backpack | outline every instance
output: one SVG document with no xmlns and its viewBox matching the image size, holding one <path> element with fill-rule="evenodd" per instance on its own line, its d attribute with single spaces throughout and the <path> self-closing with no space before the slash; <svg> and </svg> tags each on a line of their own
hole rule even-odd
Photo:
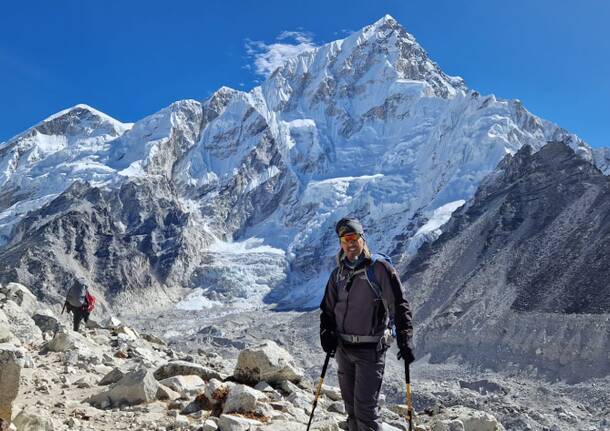
<svg viewBox="0 0 610 431">
<path fill-rule="evenodd" d="M 391 266 L 393 266 L 391 257 L 382 253 L 376 253 L 371 255 L 372 263 L 366 267 L 366 274 L 367 280 L 377 299 L 375 299 L 383 305 L 384 321 L 387 320 L 387 327 L 391 330 L 392 336 L 395 336 L 396 332 L 395 324 L 394 324 L 392 316 L 390 316 L 389 307 L 384 297 L 383 296 L 381 287 L 376 278 L 374 272 L 374 264 L 378 259 L 387 262 Z"/>
<path fill-rule="evenodd" d="M 87 289 L 85 296 L 86 300 L 86 305 L 85 310 L 87 313 L 91 313 L 95 307 L 96 299 L 92 294 L 91 295 Z"/>
</svg>

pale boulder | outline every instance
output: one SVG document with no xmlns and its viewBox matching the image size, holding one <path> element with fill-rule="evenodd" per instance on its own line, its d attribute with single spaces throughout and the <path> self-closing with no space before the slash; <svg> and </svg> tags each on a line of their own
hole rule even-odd
<svg viewBox="0 0 610 431">
<path fill-rule="evenodd" d="M 14 336 L 21 340 L 21 342 L 29 344 L 30 343 L 37 344 L 42 342 L 42 333 L 28 313 L 12 300 L 9 300 L 2 304 L 2 309 L 7 318 L 9 330 L 11 331 Z"/>
<path fill-rule="evenodd" d="M 161 380 L 159 383 L 171 389 L 176 392 L 180 393 L 183 397 L 187 398 L 198 395 L 204 392 L 206 385 L 205 381 L 198 376 L 194 375 L 188 375 L 186 376 L 176 376 Z"/>
<path fill-rule="evenodd" d="M 264 393 L 245 385 L 238 384 L 231 388 L 225 402 L 223 409 L 223 413 L 241 413 L 254 412 L 257 406 L 257 402 L 265 400 L 266 397 Z"/>
<path fill-rule="evenodd" d="M 18 431 L 53 431 L 54 427 L 53 423 L 50 419 L 39 412 L 39 410 L 32 406 L 21 411 L 15 418 L 13 422 Z"/>
<path fill-rule="evenodd" d="M 432 431 L 486 431 L 504 431 L 504 427 L 500 423 L 494 416 L 488 413 L 462 406 L 454 406 L 445 410 L 431 422 L 430 426 Z"/>
<path fill-rule="evenodd" d="M 240 352 L 234 374 L 235 379 L 243 383 L 250 384 L 255 384 L 261 381 L 265 381 L 269 383 L 276 383 L 284 381 L 299 382 L 303 377 L 303 371 L 297 368 L 291 355 L 285 350 L 279 347 L 275 342 L 269 340 L 258 346 L 244 350 Z"/>
<path fill-rule="evenodd" d="M 125 405 L 134 405 L 144 403 L 149 403 L 156 400 L 159 387 L 159 384 L 149 370 L 142 368 L 126 374 L 123 378 L 113 385 L 108 390 L 87 399 L 87 402 L 96 407 L 103 408 L 113 407 Z"/>
<path fill-rule="evenodd" d="M 222 414 L 219 419 L 218 426 L 219 430 L 224 431 L 249 431 L 254 429 L 258 426 L 263 424 L 259 421 L 239 416 L 227 414 Z"/>
<path fill-rule="evenodd" d="M 9 423 L 12 416 L 12 404 L 18 393 L 20 380 L 21 370 L 24 364 L 24 352 L 20 349 L 10 344 L 0 344 L 0 418 L 4 419 Z"/>
<path fill-rule="evenodd" d="M 38 308 L 39 304 L 36 298 L 27 287 L 19 283 L 12 282 L 3 287 L 0 287 L 0 291 L 5 294 L 5 301 L 14 301 L 24 312 L 30 316 L 32 316 Z"/>
</svg>

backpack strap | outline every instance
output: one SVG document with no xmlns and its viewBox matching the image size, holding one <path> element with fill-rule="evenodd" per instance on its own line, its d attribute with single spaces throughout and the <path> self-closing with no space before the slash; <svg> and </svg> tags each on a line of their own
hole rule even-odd
<svg viewBox="0 0 610 431">
<path fill-rule="evenodd" d="M 368 282 L 376 297 L 377 301 L 380 301 L 382 304 L 385 315 L 384 314 L 384 319 L 387 327 L 390 327 L 392 325 L 389 307 L 385 298 L 383 294 L 381 286 L 378 282 L 374 272 L 374 265 L 377 260 L 383 260 L 387 261 L 384 255 L 376 254 L 371 255 L 371 262 L 366 268 L 366 277 Z"/>
</svg>

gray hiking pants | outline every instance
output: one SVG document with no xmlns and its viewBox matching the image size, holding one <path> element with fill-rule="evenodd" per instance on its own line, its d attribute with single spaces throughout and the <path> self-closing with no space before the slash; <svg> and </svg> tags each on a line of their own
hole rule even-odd
<svg viewBox="0 0 610 431">
<path fill-rule="evenodd" d="M 384 372 L 385 362 L 385 351 L 378 352 L 374 346 L 347 346 L 339 344 L 336 353 L 336 359 L 338 366 L 338 378 L 342 396 L 348 416 L 348 431 L 382 431 L 382 423 L 379 417 L 378 400 Z"/>
</svg>

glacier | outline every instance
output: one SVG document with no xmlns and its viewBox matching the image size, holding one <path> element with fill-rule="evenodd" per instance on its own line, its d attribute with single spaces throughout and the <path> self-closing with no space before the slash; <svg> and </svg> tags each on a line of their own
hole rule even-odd
<svg viewBox="0 0 610 431">
<path fill-rule="evenodd" d="M 133 124 L 122 123 L 82 103 L 56 114 L 0 146 L 0 252 L 14 253 L 15 241 L 23 236 L 24 220 L 59 197 L 78 181 L 112 194 L 133 182 L 168 183 L 163 189 L 189 220 L 181 236 L 208 238 L 178 248 L 176 260 L 168 260 L 170 277 L 159 279 L 159 289 L 176 289 L 193 300 L 181 303 L 180 307 L 209 306 L 207 301 L 236 302 L 246 307 L 268 303 L 283 309 L 317 307 L 338 247 L 333 227 L 338 219 L 350 213 L 362 219 L 372 249 L 390 254 L 400 269 L 407 265 L 423 242 L 434 240 L 453 210 L 473 196 L 480 182 L 506 154 L 514 154 L 525 144 L 537 150 L 553 139 L 567 142 L 582 158 L 595 163 L 607 174 L 609 167 L 607 152 L 591 149 L 582 139 L 554 124 L 529 113 L 519 100 L 504 100 L 469 89 L 462 78 L 446 75 L 411 35 L 389 15 L 341 40 L 334 41 L 290 59 L 260 85 L 247 92 L 222 87 L 206 100 L 181 100 Z M 106 295 L 102 276 L 93 275 L 90 282 Z M 133 284 L 127 273 L 121 281 L 126 290 Z M 78 270 L 67 266 L 67 274 Z"/>
</svg>

